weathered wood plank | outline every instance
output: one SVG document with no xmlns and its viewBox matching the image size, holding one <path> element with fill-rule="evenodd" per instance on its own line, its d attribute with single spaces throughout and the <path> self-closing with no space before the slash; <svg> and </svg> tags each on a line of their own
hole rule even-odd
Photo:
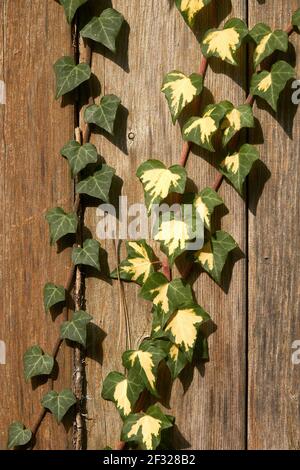
<svg viewBox="0 0 300 470">
<path fill-rule="evenodd" d="M 248 414 L 249 418 L 248 443 L 250 449 L 300 449 L 300 395 L 299 390 L 300 366 L 292 364 L 291 358 L 293 341 L 300 338 L 299 323 L 299 301 L 300 297 L 299 282 L 299 191 L 300 187 L 299 172 L 299 113 L 291 103 L 291 88 L 281 96 L 277 117 L 268 109 L 255 108 L 255 113 L 261 123 L 264 141 L 260 146 L 261 158 L 268 170 L 260 166 L 250 179 L 249 222 L 249 399 Z M 285 28 L 290 20 L 291 12 L 300 7 L 300 1 L 291 1 L 277 0 L 261 5 L 254 0 L 250 0 L 250 26 L 262 21 L 274 28 Z M 291 40 L 295 50 L 291 47 L 289 58 L 293 60 L 296 52 L 299 73 L 300 38 L 295 33 Z M 265 186 L 256 208 L 258 193 L 257 188 L 262 186 L 270 171 L 270 177 Z M 257 132 L 252 132 L 253 141 L 257 143 Z"/>
<path fill-rule="evenodd" d="M 0 0 L 0 51 L 1 56 L 0 79 L 5 80 L 7 91 L 6 106 L 0 105 L 1 121 L 1 247 L 1 309 L 0 338 L 5 341 L 7 349 L 6 365 L 0 365 L 1 399 L 0 420 L 1 424 L 0 439 L 0 448 L 5 448 L 9 423 L 15 420 L 23 421 L 27 426 L 31 427 L 40 411 L 40 398 L 47 389 L 47 385 L 39 385 L 36 389 L 31 383 L 25 384 L 23 375 L 22 356 L 27 347 L 38 344 L 50 353 L 58 335 L 60 317 L 53 322 L 49 314 L 46 318 L 42 302 L 42 289 L 45 282 L 50 281 L 65 283 L 70 265 L 69 249 L 57 256 L 55 248 L 50 248 L 48 241 L 48 228 L 44 219 L 47 208 L 60 205 L 70 210 L 73 196 L 68 166 L 59 155 L 60 148 L 73 135 L 73 107 L 61 108 L 60 103 L 54 101 L 54 79 L 52 65 L 60 56 L 72 53 L 69 29 L 60 6 L 55 1 L 23 0 Z M 58 426 L 52 416 L 48 415 L 37 437 L 37 449 L 65 449 L 68 445 L 68 439 L 63 425 Z M 66 348 L 59 360 L 59 377 L 55 385 L 57 389 L 70 385 L 71 377 L 70 353 Z"/>
<path fill-rule="evenodd" d="M 159 158 L 169 165 L 178 162 L 182 143 L 179 126 L 173 127 L 164 97 L 160 92 L 163 76 L 171 70 L 176 69 L 189 73 L 196 71 L 200 60 L 200 51 L 198 43 L 174 7 L 168 1 L 158 2 L 154 0 L 146 2 L 115 0 L 112 5 L 122 12 L 130 25 L 127 65 L 127 39 L 129 28 L 125 28 L 119 43 L 121 47 L 116 59 L 94 55 L 93 68 L 101 83 L 103 93 L 115 93 L 122 98 L 123 106 L 129 111 L 127 126 L 120 120 L 116 130 L 116 139 L 111 142 L 101 135 L 94 136 L 93 140 L 104 159 L 117 169 L 117 174 L 123 181 L 122 194 L 128 196 L 128 203 L 143 202 L 142 189 L 135 176 L 136 169 L 141 162 L 149 158 Z M 230 288 L 225 293 L 203 273 L 194 286 L 199 302 L 211 315 L 218 328 L 209 341 L 211 350 L 211 362 L 203 368 L 191 370 L 183 376 L 184 387 L 177 379 L 170 401 L 170 413 L 175 414 L 182 437 L 176 435 L 176 446 L 181 447 L 191 447 L 195 449 L 240 449 L 244 447 L 245 423 L 245 343 L 246 298 L 245 262 L 241 259 L 234 267 Z M 87 360 L 88 396 L 88 448 L 100 448 L 106 445 L 113 445 L 117 441 L 121 424 L 113 405 L 100 399 L 101 383 L 110 370 L 121 370 L 121 355 L 126 346 L 125 326 L 123 309 L 119 305 L 118 285 L 114 282 L 112 286 L 106 281 L 87 278 L 87 310 L 94 315 L 94 320 L 104 333 L 98 333 L 99 341 L 97 348 L 92 351 L 95 359 Z M 215 100 L 230 99 L 236 104 L 243 103 L 245 96 L 245 62 L 243 53 L 240 68 L 226 67 L 213 60 L 213 67 L 216 74 L 209 70 L 206 84 L 214 96 Z M 125 293 L 130 321 L 130 335 L 133 348 L 149 331 L 151 318 L 150 313 L 151 306 L 139 299 L 137 286 L 125 285 Z M 229 185 L 224 184 L 221 193 L 230 212 L 222 221 L 222 227 L 230 232 L 245 252 L 246 231 L 245 204 Z M 217 173 L 210 163 L 193 153 L 188 164 L 189 175 L 200 189 L 211 184 Z M 229 12 L 231 16 L 246 17 L 246 1 L 235 2 L 231 11 L 230 2 L 222 2 L 223 6 L 218 6 L 218 20 L 222 21 Z M 96 208 L 90 208 L 87 212 L 86 222 L 90 230 L 95 234 L 96 220 Z M 103 247 L 108 249 L 110 269 L 116 265 L 111 242 L 104 242 Z M 127 113 L 123 110 L 123 119 Z"/>
</svg>

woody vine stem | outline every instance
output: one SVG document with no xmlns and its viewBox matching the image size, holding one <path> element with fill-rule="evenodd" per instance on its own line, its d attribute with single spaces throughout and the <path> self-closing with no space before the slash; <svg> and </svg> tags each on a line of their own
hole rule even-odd
<svg viewBox="0 0 300 470">
<path fill-rule="evenodd" d="M 134 282 L 140 286 L 140 297 L 152 303 L 153 320 L 150 336 L 142 341 L 137 350 L 128 349 L 121 358 L 126 372 L 112 371 L 103 382 L 102 398 L 114 402 L 123 422 L 120 442 L 115 445 L 115 449 L 152 449 L 171 446 L 170 433 L 174 424 L 174 417 L 164 413 L 158 403 L 158 371 L 168 369 L 173 381 L 193 358 L 196 350 L 199 360 L 208 361 L 208 340 L 204 325 L 211 321 L 209 314 L 199 305 L 187 280 L 194 266 L 198 265 L 218 284 L 222 284 L 222 274 L 227 258 L 238 245 L 231 235 L 222 230 L 215 231 L 212 217 L 216 207 L 225 203 L 217 193 L 224 178 L 242 195 L 245 181 L 259 155 L 258 150 L 252 145 L 240 143 L 241 130 L 254 127 L 253 103 L 256 97 L 265 100 L 275 112 L 280 94 L 295 74 L 293 67 L 285 60 L 275 60 L 277 51 L 288 52 L 289 37 L 293 31 L 300 31 L 300 9 L 293 14 L 291 23 L 286 30 L 274 30 L 262 22 L 251 29 L 239 18 L 231 18 L 222 28 L 212 27 L 199 39 L 203 56 L 198 72 L 188 76 L 175 69 L 164 77 L 162 89 L 168 103 L 173 123 L 180 118 L 184 120 L 182 134 L 184 142 L 178 164 L 167 168 L 163 162 L 152 159 L 140 164 L 136 174 L 144 188 L 145 202 L 149 215 L 164 202 L 173 203 L 177 208 L 158 213 L 153 238 L 160 246 L 160 260 L 146 240 L 127 241 L 127 256 L 110 275 L 119 282 L 119 295 L 124 296 L 122 281 Z M 77 451 L 85 447 L 84 359 L 89 324 L 93 317 L 85 309 L 85 274 L 87 269 L 100 270 L 100 245 L 98 241 L 84 237 L 84 212 L 90 198 L 108 202 L 110 189 L 115 170 L 99 159 L 97 149 L 90 141 L 94 125 L 113 135 L 116 115 L 121 101 L 116 95 L 105 95 L 96 103 L 93 98 L 91 86 L 92 44 L 98 42 L 114 53 L 124 17 L 112 8 L 104 9 L 99 16 L 92 16 L 88 0 L 60 0 L 69 23 L 73 25 L 73 41 L 75 45 L 75 58 L 64 56 L 54 64 L 56 79 L 56 99 L 73 92 L 76 114 L 79 118 L 72 138 L 61 150 L 61 155 L 68 160 L 74 182 L 75 198 L 72 212 L 66 213 L 63 208 L 57 207 L 49 210 L 46 215 L 50 230 L 50 243 L 55 244 L 67 235 L 73 237 L 72 259 L 73 265 L 65 287 L 49 282 L 44 286 L 44 306 L 47 311 L 63 305 L 63 320 L 60 326 L 59 337 L 50 356 L 38 345 L 30 346 L 24 354 L 24 373 L 26 381 L 38 376 L 49 376 L 49 390 L 41 399 L 42 409 L 35 423 L 30 428 L 15 420 L 8 429 L 8 448 L 26 446 L 33 449 L 40 428 L 47 412 L 51 412 L 59 423 L 73 409 L 73 446 Z M 249 95 L 244 104 L 236 106 L 228 101 L 209 104 L 193 116 L 187 112 L 188 106 L 196 103 L 201 94 L 210 57 L 215 57 L 234 66 L 238 65 L 238 50 L 246 40 L 254 44 L 253 65 L 256 71 L 251 78 Z M 193 144 L 210 152 L 219 172 L 213 184 L 198 193 L 186 193 L 187 173 L 185 167 Z M 73 386 L 60 391 L 54 391 L 53 369 L 60 347 L 64 342 L 73 348 Z M 211 17 L 216 18 L 216 0 L 175 0 L 176 7 L 191 30 L 201 21 L 203 11 L 211 7 Z M 179 261 L 184 268 L 181 277 L 172 279 L 172 268 Z M 69 293 L 73 293 L 73 303 L 69 301 Z M 89 99 L 84 99 L 87 88 Z"/>
</svg>

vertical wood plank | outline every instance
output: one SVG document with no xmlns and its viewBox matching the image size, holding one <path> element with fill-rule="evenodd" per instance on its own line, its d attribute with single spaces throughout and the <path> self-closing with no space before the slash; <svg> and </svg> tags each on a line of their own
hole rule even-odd
<svg viewBox="0 0 300 470">
<path fill-rule="evenodd" d="M 50 249 L 48 228 L 44 218 L 45 213 L 50 207 L 61 206 L 68 210 L 72 207 L 73 192 L 68 166 L 59 155 L 60 148 L 73 134 L 73 109 L 69 106 L 62 108 L 59 102 L 54 101 L 54 79 L 52 65 L 60 56 L 72 54 L 69 28 L 66 22 L 62 8 L 54 1 L 24 0 L 0 0 L 0 50 L 1 57 L 0 78 L 5 81 L 7 90 L 6 105 L 0 105 L 1 121 L 1 270 L 1 308 L 0 339 L 5 341 L 7 350 L 6 365 L 0 365 L 1 400 L 0 417 L 1 426 L 0 437 L 0 449 L 6 448 L 7 430 L 10 421 L 21 420 L 28 428 L 32 426 L 41 409 L 40 398 L 48 389 L 46 383 L 35 387 L 35 382 L 25 384 L 23 373 L 22 355 L 29 346 L 39 343 L 45 351 L 51 352 L 59 333 L 59 317 L 53 322 L 50 315 L 45 315 L 42 299 L 42 290 L 45 282 L 50 281 L 64 284 L 70 267 L 70 251 L 66 250 L 58 255 L 55 247 Z M 68 447 L 68 438 L 62 423 L 59 427 L 50 413 L 45 420 L 37 437 L 37 449 L 64 449 Z M 67 347 L 59 358 L 59 373 L 55 388 L 59 389 L 70 385 L 71 379 L 70 353 Z"/>
<path fill-rule="evenodd" d="M 299 388 L 300 366 L 291 364 L 292 342 L 300 338 L 299 317 L 299 301 L 300 297 L 299 280 L 299 217 L 300 213 L 299 196 L 300 183 L 299 158 L 300 118 L 295 106 L 291 102 L 291 86 L 280 98 L 278 115 L 274 114 L 259 101 L 254 111 L 262 126 L 263 140 L 260 146 L 261 158 L 268 170 L 261 166 L 252 174 L 249 184 L 250 195 L 249 232 L 249 369 L 248 444 L 250 449 L 300 449 L 300 393 Z M 249 0 L 249 16 L 250 26 L 262 21 L 274 28 L 285 28 L 290 21 L 292 11 L 300 7 L 300 1 L 296 0 L 291 1 L 277 0 L 261 5 L 253 0 Z M 293 62 L 296 54 L 298 78 L 299 74 L 300 37 L 294 33 L 291 39 L 292 45 L 289 56 L 283 55 Z M 262 186 L 268 175 L 269 177 L 257 206 L 258 193 L 257 188 Z M 257 132 L 252 132 L 252 141 L 257 143 Z"/>
</svg>

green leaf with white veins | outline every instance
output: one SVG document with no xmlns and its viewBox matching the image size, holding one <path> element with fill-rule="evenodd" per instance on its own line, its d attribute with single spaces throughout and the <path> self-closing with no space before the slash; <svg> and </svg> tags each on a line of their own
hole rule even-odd
<svg viewBox="0 0 300 470">
<path fill-rule="evenodd" d="M 165 95 L 168 102 L 170 111 L 172 116 L 172 120 L 174 125 L 184 108 L 194 100 L 194 98 L 200 94 L 203 88 L 203 79 L 202 75 L 194 73 L 188 77 L 181 72 L 177 71 L 172 71 L 165 76 L 162 87 L 162 91 Z"/>
<path fill-rule="evenodd" d="M 255 161 L 259 159 L 259 153 L 257 149 L 253 146 L 248 144 L 244 144 L 239 150 L 239 151 L 233 154 L 228 156 L 220 162 L 219 166 L 219 170 L 232 184 L 238 192 L 242 195 L 243 193 L 243 186 L 246 178 L 250 172 L 252 168 Z"/>
<path fill-rule="evenodd" d="M 264 99 L 273 109 L 275 112 L 277 109 L 277 104 L 280 94 L 283 90 L 289 80 L 295 77 L 295 71 L 293 67 L 284 61 L 277 61 L 272 67 L 270 72 L 264 71 L 257 73 L 252 76 L 250 89 L 250 93 L 254 96 L 256 95 Z"/>
<path fill-rule="evenodd" d="M 124 18 L 121 14 L 112 8 L 107 8 L 109 9 L 104 10 L 99 17 L 94 17 L 81 31 L 81 37 L 89 38 L 105 46 L 114 53 L 116 50 L 116 39 L 120 31 Z"/>
<path fill-rule="evenodd" d="M 77 229 L 78 221 L 77 215 L 74 213 L 65 213 L 62 208 L 59 207 L 48 210 L 45 216 L 50 228 L 50 243 L 53 244 L 61 238 L 66 235 L 72 233 L 76 233 Z"/>
<path fill-rule="evenodd" d="M 108 374 L 103 383 L 102 393 L 102 397 L 106 400 L 112 401 L 116 406 L 123 419 L 130 414 L 133 410 L 135 404 L 144 388 L 143 383 L 142 385 L 137 376 L 130 370 L 127 377 L 122 374 L 118 372 L 112 372 Z"/>
<path fill-rule="evenodd" d="M 44 395 L 41 401 L 42 407 L 49 409 L 53 413 L 59 423 L 61 421 L 69 409 L 76 403 L 76 399 L 74 395 L 70 389 L 65 389 L 60 392 L 52 391 L 49 392 Z"/>
<path fill-rule="evenodd" d="M 300 27 L 300 9 L 299 9 L 295 11 L 292 17 L 292 25 L 298 28 L 299 31 Z"/>
<path fill-rule="evenodd" d="M 121 437 L 122 441 L 127 442 L 134 442 L 138 443 L 141 449 L 154 450 L 159 446 L 161 439 L 161 432 L 165 429 L 173 427 L 173 418 L 164 414 L 157 405 L 153 405 L 147 409 L 146 413 L 142 412 L 143 413 L 130 414 L 125 421 L 123 427 Z"/>
<path fill-rule="evenodd" d="M 109 134 L 114 135 L 114 125 L 116 117 L 117 112 L 121 102 L 120 98 L 114 95 L 107 95 L 102 97 L 99 105 L 95 104 L 87 107 L 84 114 L 84 121 L 90 124 L 94 124 L 103 129 L 107 131 Z"/>
<path fill-rule="evenodd" d="M 204 8 L 207 5 L 212 1 L 210 0 L 175 0 L 176 5 L 178 9 L 181 13 L 187 24 L 191 27 L 193 27 L 197 16 Z"/>
<path fill-rule="evenodd" d="M 93 267 L 99 271 L 101 270 L 100 265 L 99 257 L 100 251 L 100 243 L 96 240 L 92 239 L 88 239 L 84 241 L 84 242 L 82 247 L 74 247 L 72 253 L 72 260 L 75 265 L 84 265 Z"/>
<path fill-rule="evenodd" d="M 52 283 L 46 283 L 43 290 L 44 304 L 45 310 L 49 310 L 50 308 L 58 303 L 65 301 L 66 296 L 66 292 L 64 287 L 63 286 L 59 286 Z"/>
<path fill-rule="evenodd" d="M 233 18 L 226 22 L 223 29 L 211 29 L 207 31 L 202 41 L 201 47 L 203 53 L 206 57 L 210 57 L 214 56 L 219 58 L 222 60 L 227 62 L 232 65 L 237 65 L 236 58 L 237 52 L 241 45 L 243 40 L 248 35 L 248 29 L 246 25 L 241 19 Z"/>
<path fill-rule="evenodd" d="M 86 347 L 87 327 L 88 323 L 89 323 L 93 317 L 86 312 L 81 310 L 73 313 L 72 319 L 69 321 L 63 322 L 60 328 L 61 336 L 59 336 L 63 339 L 67 339 L 81 344 Z"/>
<path fill-rule="evenodd" d="M 25 445 L 30 441 L 32 437 L 32 433 L 30 429 L 26 429 L 22 423 L 18 422 L 14 422 L 10 424 L 8 432 L 8 449 L 12 449 L 15 447 Z"/>
<path fill-rule="evenodd" d="M 179 165 L 173 165 L 168 169 L 160 160 L 148 160 L 140 165 L 136 173 L 137 176 L 143 185 L 146 205 L 149 213 L 151 213 L 152 206 L 157 203 L 157 205 L 171 193 L 175 192 L 181 194 L 183 194 L 185 190 L 187 174 L 185 169 Z"/>
<path fill-rule="evenodd" d="M 194 201 L 194 205 L 201 219 L 204 223 L 206 228 L 210 231 L 211 225 L 211 217 L 216 207 L 224 204 L 222 198 L 211 188 L 207 187 L 201 191 L 197 196 L 196 194 Z"/>
<path fill-rule="evenodd" d="M 235 249 L 238 245 L 230 235 L 226 232 L 221 230 L 216 232 L 211 238 L 204 246 L 204 247 L 195 254 L 195 258 L 201 265 L 206 272 L 220 285 L 221 280 L 221 276 L 225 263 L 230 252 Z"/>
<path fill-rule="evenodd" d="M 253 110 L 251 106 L 247 104 L 244 104 L 237 107 L 236 108 L 232 106 L 232 108 L 225 116 L 221 126 L 222 131 L 224 128 L 223 138 L 222 140 L 223 146 L 226 146 L 233 136 L 243 128 L 254 128 L 254 123 Z"/>
<path fill-rule="evenodd" d="M 71 23 L 74 17 L 77 10 L 81 5 L 85 4 L 88 0 L 59 0 L 60 3 L 64 8 L 68 23 Z"/>
<path fill-rule="evenodd" d="M 54 65 L 54 69 L 56 77 L 56 99 L 60 98 L 63 95 L 75 89 L 82 83 L 86 81 L 90 78 L 91 74 L 91 70 L 89 65 L 83 63 L 76 65 L 74 59 L 68 56 L 64 56 L 58 60 Z"/>
<path fill-rule="evenodd" d="M 70 140 L 61 150 L 61 155 L 67 158 L 69 162 L 72 171 L 72 175 L 76 176 L 79 172 L 85 168 L 88 164 L 97 162 L 98 156 L 97 150 L 95 146 L 89 143 L 81 145 L 74 140 Z"/>
<path fill-rule="evenodd" d="M 24 353 L 23 360 L 24 372 L 25 380 L 27 381 L 31 378 L 40 375 L 49 375 L 52 371 L 54 365 L 54 361 L 53 357 L 43 352 L 41 348 L 37 345 L 26 349 L 28 350 Z"/>
<path fill-rule="evenodd" d="M 257 46 L 254 52 L 253 61 L 254 59 L 254 66 L 255 68 L 266 58 L 271 55 L 274 51 L 278 50 L 286 52 L 288 48 L 288 35 L 285 31 L 279 30 L 272 31 L 270 27 L 263 23 L 260 23 L 255 25 L 253 29 L 249 33 L 252 39 L 256 42 Z"/>
<path fill-rule="evenodd" d="M 184 140 L 194 143 L 212 152 L 215 151 L 212 145 L 212 139 L 218 130 L 220 122 L 224 117 L 228 110 L 232 109 L 232 105 L 229 101 L 224 101 L 217 104 L 208 105 L 205 109 L 202 117 L 193 117 L 189 119 L 183 128 L 183 136 Z"/>
<path fill-rule="evenodd" d="M 100 170 L 96 171 L 93 175 L 86 178 L 82 180 L 76 184 L 76 192 L 82 194 L 86 194 L 90 196 L 101 200 L 104 202 L 109 202 L 109 193 L 113 177 L 115 173 L 115 169 L 112 168 L 105 164 L 103 164 Z"/>
</svg>

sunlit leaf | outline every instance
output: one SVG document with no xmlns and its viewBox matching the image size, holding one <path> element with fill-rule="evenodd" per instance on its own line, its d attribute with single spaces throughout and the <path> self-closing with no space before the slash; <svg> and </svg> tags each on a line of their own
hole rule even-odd
<svg viewBox="0 0 300 470">
<path fill-rule="evenodd" d="M 116 50 L 116 39 L 119 33 L 124 20 L 124 17 L 117 11 L 112 8 L 108 8 L 101 13 L 99 17 L 92 18 L 90 22 L 81 30 L 82 37 L 89 38 L 105 46 L 114 53 Z"/>
<path fill-rule="evenodd" d="M 163 325 L 167 320 L 171 310 L 170 299 L 169 301 L 168 295 L 169 281 L 162 273 L 158 272 L 150 275 L 149 277 L 143 285 L 139 295 L 146 300 L 152 301 L 158 312 L 157 313 L 161 318 L 159 323 Z"/>
<path fill-rule="evenodd" d="M 244 104 L 237 107 L 236 108 L 232 106 L 232 109 L 226 114 L 221 126 L 222 129 L 224 129 L 222 145 L 226 146 L 233 136 L 243 128 L 254 128 L 254 123 L 253 110 L 251 106 L 247 104 Z"/>
<path fill-rule="evenodd" d="M 81 310 L 73 313 L 72 319 L 69 321 L 63 322 L 60 328 L 61 338 L 66 339 L 77 342 L 86 347 L 87 327 L 88 323 L 89 323 L 93 317 L 86 312 Z"/>
<path fill-rule="evenodd" d="M 72 172 L 74 176 L 76 175 L 90 163 L 96 163 L 98 158 L 97 150 L 95 146 L 89 143 L 81 145 L 74 140 L 70 140 L 61 150 L 61 155 L 67 158 L 69 162 Z"/>
<path fill-rule="evenodd" d="M 70 389 L 65 389 L 60 392 L 52 391 L 49 392 L 44 395 L 41 401 L 42 407 L 49 409 L 53 413 L 59 423 L 61 421 L 69 409 L 76 403 L 76 399 L 74 395 Z"/>
<path fill-rule="evenodd" d="M 23 358 L 24 374 L 26 381 L 33 377 L 40 375 L 49 375 L 52 371 L 54 365 L 54 361 L 53 357 L 48 354 L 44 353 L 41 348 L 37 345 L 36 345 L 27 349 L 27 350 L 24 354 Z"/>
<path fill-rule="evenodd" d="M 58 60 L 54 65 L 54 69 L 56 77 L 56 99 L 78 87 L 82 83 L 86 81 L 90 78 L 91 72 L 89 65 L 82 63 L 76 65 L 73 57 L 65 56 Z"/>
<path fill-rule="evenodd" d="M 45 216 L 50 228 L 50 243 L 53 244 L 59 240 L 59 239 L 68 234 L 76 233 L 77 229 L 78 221 L 77 215 L 74 213 L 65 213 L 63 209 L 59 207 L 48 210 Z"/>
<path fill-rule="evenodd" d="M 199 194 L 195 196 L 194 204 L 198 213 L 206 228 L 210 231 L 211 225 L 211 217 L 216 207 L 224 204 L 222 198 L 212 189 L 208 187 L 202 190 Z"/>
<path fill-rule="evenodd" d="M 59 286 L 52 283 L 46 283 L 43 290 L 44 304 L 45 310 L 49 310 L 50 308 L 58 303 L 65 301 L 66 294 L 65 289 L 63 286 Z"/>
<path fill-rule="evenodd" d="M 95 171 L 92 176 L 87 177 L 76 184 L 76 192 L 82 194 L 86 194 L 90 196 L 101 200 L 104 202 L 109 202 L 109 193 L 113 177 L 116 170 L 107 165 L 103 164 L 100 170 Z"/>
<path fill-rule="evenodd" d="M 18 422 L 14 422 L 10 424 L 8 432 L 8 443 L 7 445 L 9 449 L 13 449 L 15 447 L 25 445 L 30 441 L 32 437 L 32 433 L 30 429 L 26 429 L 22 423 Z"/>
<path fill-rule="evenodd" d="M 85 109 L 84 118 L 86 122 L 90 124 L 94 124 L 101 128 L 105 130 L 112 135 L 114 134 L 114 126 L 117 113 L 119 107 L 121 103 L 121 99 L 114 95 L 107 95 L 102 97 L 99 105 L 95 104 L 89 106 Z"/>
<path fill-rule="evenodd" d="M 99 252 L 100 254 L 100 243 L 96 240 L 92 239 L 88 239 L 84 241 L 82 248 L 74 246 L 72 254 L 72 260 L 75 265 L 79 265 L 80 264 L 90 266 L 100 271 Z"/>
<path fill-rule="evenodd" d="M 190 27 L 193 27 L 195 23 L 197 15 L 198 15 L 203 8 L 211 2 L 211 0 L 175 0 L 176 5 L 185 20 Z"/>
<path fill-rule="evenodd" d="M 249 33 L 253 40 L 256 42 L 257 46 L 255 49 L 253 59 L 255 68 L 266 58 L 271 55 L 274 51 L 278 50 L 286 52 L 288 48 L 288 35 L 285 31 L 279 30 L 272 31 L 270 27 L 263 23 L 257 23 L 254 27 Z"/>
<path fill-rule="evenodd" d="M 59 0 L 60 3 L 64 8 L 68 23 L 71 23 L 77 10 L 81 5 L 85 4 L 88 0 Z"/>
</svg>

